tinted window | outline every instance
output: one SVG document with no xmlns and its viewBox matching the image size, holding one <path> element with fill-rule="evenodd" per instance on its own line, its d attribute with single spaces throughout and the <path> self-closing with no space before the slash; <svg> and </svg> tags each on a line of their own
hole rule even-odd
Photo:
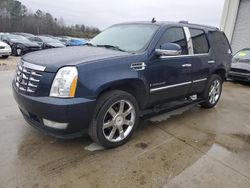
<svg viewBox="0 0 250 188">
<path fill-rule="evenodd" d="M 185 37 L 184 30 L 181 28 L 169 28 L 171 29 L 166 29 L 168 30 L 164 33 L 157 46 L 157 48 L 161 48 L 161 45 L 165 43 L 175 43 L 180 45 L 182 49 L 182 55 L 188 54 L 186 38 Z"/>
<path fill-rule="evenodd" d="M 232 51 L 231 50 L 229 43 L 226 37 L 223 33 L 223 32 L 216 31 L 213 31 L 209 32 L 209 37 L 212 42 L 213 46 L 214 49 L 215 47 L 215 50 L 213 51 L 218 52 L 228 54 L 228 53 Z"/>
<path fill-rule="evenodd" d="M 209 48 L 205 33 L 203 30 L 197 29 L 191 29 L 190 27 L 189 31 L 190 29 L 191 38 L 192 38 L 194 54 L 200 54 L 207 53 L 209 50 Z"/>
</svg>

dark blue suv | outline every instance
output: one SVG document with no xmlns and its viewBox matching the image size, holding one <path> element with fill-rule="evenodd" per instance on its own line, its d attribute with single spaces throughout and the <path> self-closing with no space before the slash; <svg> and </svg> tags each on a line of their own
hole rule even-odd
<svg viewBox="0 0 250 188">
<path fill-rule="evenodd" d="M 155 112 L 174 109 L 184 105 L 196 103 L 206 108 L 210 108 L 216 105 L 220 97 L 222 89 L 222 84 L 227 76 L 231 61 L 231 48 L 224 33 L 213 27 L 191 24 L 184 22 L 175 23 L 169 22 L 134 22 L 114 25 L 100 33 L 85 46 L 45 50 L 23 56 L 17 67 L 17 72 L 13 82 L 13 90 L 14 96 L 25 119 L 29 124 L 54 136 L 62 138 L 74 138 L 87 132 L 94 141 L 106 147 L 116 147 L 126 142 L 130 137 L 136 128 L 139 118 Z"/>
</svg>

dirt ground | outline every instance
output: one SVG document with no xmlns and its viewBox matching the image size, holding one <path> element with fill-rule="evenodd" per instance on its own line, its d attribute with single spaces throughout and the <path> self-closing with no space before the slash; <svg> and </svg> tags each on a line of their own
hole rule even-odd
<svg viewBox="0 0 250 188">
<path fill-rule="evenodd" d="M 9 56 L 9 58 L 5 59 L 0 57 L 0 71 L 13 70 L 15 69 L 17 63 L 20 58 L 21 57 Z"/>
<path fill-rule="evenodd" d="M 1 87 L 0 98 L 0 187 L 46 188 L 59 187 L 63 188 L 72 187 L 98 187 L 102 188 L 135 187 L 198 188 L 202 187 L 213 188 L 250 188 L 250 86 L 234 83 L 225 83 L 221 99 L 216 107 L 212 109 L 203 109 L 197 106 L 190 109 L 184 108 L 170 114 L 163 114 L 145 121 L 141 121 L 139 128 L 128 143 L 118 148 L 107 150 L 102 148 L 95 144 L 86 136 L 82 138 L 71 140 L 59 140 L 44 134 L 31 127 L 24 121 L 12 96 L 11 81 L 15 71 L 0 71 L 0 78 Z M 8 61 L 14 60 L 11 57 Z"/>
</svg>

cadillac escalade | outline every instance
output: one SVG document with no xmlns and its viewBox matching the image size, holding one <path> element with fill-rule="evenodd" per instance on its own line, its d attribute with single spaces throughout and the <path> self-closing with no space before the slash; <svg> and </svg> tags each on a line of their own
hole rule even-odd
<svg viewBox="0 0 250 188">
<path fill-rule="evenodd" d="M 99 34 L 86 45 L 81 47 L 72 47 L 56 49 L 52 49 L 36 52 L 23 56 L 17 66 L 17 71 L 12 83 L 14 97 L 25 120 L 31 125 L 56 137 L 63 138 L 75 138 L 87 132 L 94 141 L 108 148 L 116 147 L 128 141 L 138 124 L 139 118 L 146 116 L 150 112 L 156 112 L 174 109 L 194 102 L 204 108 L 213 108 L 219 100 L 221 94 L 223 82 L 227 76 L 232 59 L 230 46 L 224 33 L 215 27 L 193 24 L 186 22 L 153 22 L 138 22 L 113 25 Z"/>
</svg>

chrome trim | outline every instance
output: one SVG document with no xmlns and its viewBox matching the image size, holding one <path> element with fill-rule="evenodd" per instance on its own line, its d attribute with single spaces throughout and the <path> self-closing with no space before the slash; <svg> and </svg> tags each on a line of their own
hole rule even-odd
<svg viewBox="0 0 250 188">
<path fill-rule="evenodd" d="M 132 63 L 130 67 L 131 68 L 137 71 L 141 70 L 145 70 L 145 69 L 147 65 L 146 66 L 145 62 L 135 62 L 137 63 Z"/>
<path fill-rule="evenodd" d="M 177 56 L 181 55 L 181 50 L 167 50 L 159 49 L 155 49 L 155 51 L 158 55 L 163 56 Z"/>
<path fill-rule="evenodd" d="M 33 84 L 30 82 L 29 81 L 28 86 L 32 87 L 37 88 L 38 85 Z"/>
<path fill-rule="evenodd" d="M 40 80 L 38 80 L 32 77 L 31 76 L 29 80 L 32 81 L 36 82 L 40 82 Z"/>
<path fill-rule="evenodd" d="M 203 79 L 193 80 L 193 84 L 194 83 L 205 81 L 208 79 L 206 78 L 201 78 Z"/>
<path fill-rule="evenodd" d="M 215 62 L 215 60 L 210 60 L 209 59 L 208 64 L 214 64 Z"/>
<path fill-rule="evenodd" d="M 29 63 L 25 61 L 21 61 L 23 62 L 23 67 L 24 67 L 35 70 L 39 71 L 43 71 L 47 68 L 44 66 L 42 66 Z"/>
<path fill-rule="evenodd" d="M 193 45 L 191 35 L 188 27 L 183 27 L 185 35 L 186 35 L 186 40 L 188 49 L 188 53 L 190 54 L 194 54 L 193 47 Z"/>
<path fill-rule="evenodd" d="M 165 86 L 156 88 L 150 89 L 150 92 L 152 92 L 165 89 L 176 87 L 185 85 L 189 84 L 194 83 L 205 81 L 207 80 L 207 78 L 203 78 L 201 79 L 195 80 L 181 83 L 172 85 Z"/>
<path fill-rule="evenodd" d="M 192 67 L 192 64 L 183 64 L 182 67 L 186 68 L 187 67 Z"/>
<path fill-rule="evenodd" d="M 165 89 L 176 87 L 184 85 L 191 84 L 192 83 L 190 80 L 189 82 L 185 82 L 177 84 L 171 85 L 166 86 L 157 88 L 150 89 L 150 92 L 152 92 Z"/>
<path fill-rule="evenodd" d="M 178 58 L 187 57 L 202 56 L 209 56 L 209 51 L 208 53 L 198 54 L 189 54 L 185 55 L 173 56 L 163 56 L 159 57 L 160 59 L 173 58 Z"/>
<path fill-rule="evenodd" d="M 41 74 L 37 74 L 37 73 L 33 71 L 32 70 L 31 75 L 41 77 L 39 76 L 43 76 Z"/>
</svg>

